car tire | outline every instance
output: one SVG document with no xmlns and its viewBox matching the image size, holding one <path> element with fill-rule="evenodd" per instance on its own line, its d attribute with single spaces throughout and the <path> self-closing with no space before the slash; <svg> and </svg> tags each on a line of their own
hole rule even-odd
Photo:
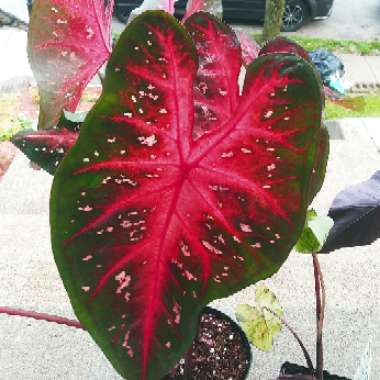
<svg viewBox="0 0 380 380">
<path fill-rule="evenodd" d="M 309 11 L 307 6 L 303 0 L 287 0 L 286 2 L 284 14 L 283 19 L 282 32 L 293 32 L 298 30 L 306 21 L 309 17 Z"/>
<path fill-rule="evenodd" d="M 117 5 L 115 5 L 114 15 L 117 17 L 119 21 L 125 24 L 127 23 L 131 12 L 131 9 L 127 7 L 123 6 L 122 7 Z"/>
</svg>

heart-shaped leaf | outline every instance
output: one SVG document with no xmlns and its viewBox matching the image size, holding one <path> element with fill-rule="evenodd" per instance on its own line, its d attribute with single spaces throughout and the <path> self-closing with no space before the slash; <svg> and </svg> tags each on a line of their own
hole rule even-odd
<svg viewBox="0 0 380 380">
<path fill-rule="evenodd" d="M 305 225 L 303 232 L 295 247 L 295 250 L 300 253 L 313 254 L 319 252 L 325 242 L 329 232 L 335 222 L 329 217 L 325 216 L 318 216 L 315 210 L 309 210 L 307 214 Z"/>
<path fill-rule="evenodd" d="M 247 336 L 248 340 L 257 348 L 264 351 L 271 351 L 273 347 L 273 338 L 281 331 L 282 323 L 276 316 L 283 316 L 283 310 L 274 293 L 264 285 L 257 286 L 255 297 L 256 307 L 245 304 L 241 304 L 236 307 L 236 317 L 243 330 Z"/>
<path fill-rule="evenodd" d="M 117 370 L 129 379 L 155 380 L 167 373 L 189 347 L 195 334 L 199 311 L 211 300 L 228 295 L 270 275 L 279 269 L 302 231 L 306 212 L 310 179 L 321 122 L 322 102 L 321 88 L 310 65 L 294 55 L 268 55 L 258 59 L 248 67 L 243 93 L 230 117 L 222 121 L 222 126 L 194 139 L 194 81 L 197 74 L 198 57 L 191 37 L 175 18 L 163 12 L 151 11 L 143 14 L 131 22 L 121 36 L 108 64 L 103 93 L 83 124 L 78 141 L 61 164 L 55 176 L 51 199 L 52 244 L 56 261 L 76 314 Z"/>
<path fill-rule="evenodd" d="M 334 200 L 328 214 L 335 222 L 320 253 L 328 253 L 340 248 L 368 245 L 380 238 L 380 171 L 377 171 L 370 179 L 364 182 L 346 189 L 339 193 Z"/>
<path fill-rule="evenodd" d="M 35 0 L 33 4 L 33 10 L 30 22 L 28 40 L 28 50 L 29 60 L 39 88 L 40 100 L 39 129 L 48 129 L 56 125 L 63 110 L 74 112 L 77 106 L 83 91 L 89 81 L 98 71 L 110 55 L 110 33 L 113 5 L 113 0 L 78 0 L 74 3 L 62 0 Z"/>
</svg>

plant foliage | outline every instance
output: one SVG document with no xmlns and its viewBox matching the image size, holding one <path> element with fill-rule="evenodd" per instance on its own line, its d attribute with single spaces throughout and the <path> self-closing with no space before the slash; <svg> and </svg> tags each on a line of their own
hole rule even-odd
<svg viewBox="0 0 380 380">
<path fill-rule="evenodd" d="M 77 316 L 121 375 L 130 379 L 155 380 L 166 373 L 189 347 L 195 334 L 199 311 L 211 300 L 226 296 L 274 273 L 287 257 L 302 230 L 309 200 L 310 182 L 320 133 L 323 98 L 320 83 L 311 65 L 297 55 L 269 54 L 257 59 L 248 67 L 243 92 L 239 95 L 237 82 L 225 87 L 223 70 L 233 73 L 241 62 L 241 53 L 234 33 L 214 18 L 202 13 L 187 20 L 193 28 L 195 44 L 188 32 L 173 16 L 153 10 L 135 18 L 122 34 L 108 64 L 102 96 L 85 120 L 79 138 L 58 169 L 54 181 L 51 199 L 51 231 L 55 259 Z M 232 41 L 217 57 L 211 50 L 220 37 Z M 207 69 L 218 74 L 214 79 L 201 84 Z M 213 124 L 215 116 L 221 122 Z"/>
</svg>

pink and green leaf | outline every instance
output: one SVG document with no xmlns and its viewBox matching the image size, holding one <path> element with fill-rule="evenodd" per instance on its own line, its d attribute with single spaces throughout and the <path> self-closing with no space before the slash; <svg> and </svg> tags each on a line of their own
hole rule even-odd
<svg viewBox="0 0 380 380">
<path fill-rule="evenodd" d="M 37 131 L 29 130 L 20 132 L 12 137 L 12 143 L 17 147 L 34 163 L 49 173 L 53 175 L 64 157 L 76 142 L 78 136 L 78 132 L 67 130 L 69 129 L 51 129 L 47 131 Z"/>
<path fill-rule="evenodd" d="M 249 65 L 252 61 L 258 57 L 260 51 L 260 47 L 259 46 L 252 38 L 248 36 L 245 32 L 240 31 L 236 33 L 241 46 L 242 52 L 242 59 L 245 66 Z"/>
<path fill-rule="evenodd" d="M 38 129 L 49 129 L 56 125 L 63 110 L 74 112 L 77 106 L 83 91 L 87 84 L 109 57 L 110 53 L 110 34 L 113 5 L 113 0 L 79 0 L 72 2 L 61 0 L 35 0 L 33 6 L 33 10 L 30 22 L 28 40 L 28 50 L 29 60 L 38 85 L 40 96 L 40 111 Z"/>
<path fill-rule="evenodd" d="M 222 126 L 224 121 L 231 118 L 234 111 L 236 110 L 239 99 L 239 94 L 238 79 L 242 65 L 241 50 L 240 46 L 235 34 L 231 28 L 220 20 L 208 13 L 202 12 L 197 12 L 187 19 L 184 25 L 194 41 L 199 59 L 199 65 L 194 86 L 194 97 L 195 117 L 193 131 L 193 137 L 197 138 L 204 133 L 207 133 Z"/>
<path fill-rule="evenodd" d="M 199 311 L 210 301 L 231 294 L 276 272 L 285 260 L 302 231 L 308 203 L 309 186 L 321 123 L 322 97 L 320 85 L 311 66 L 299 57 L 284 54 L 263 56 L 249 65 L 243 92 L 236 102 L 235 107 L 216 128 L 194 137 L 194 130 L 207 130 L 195 123 L 195 105 L 198 98 L 193 84 L 198 74 L 198 55 L 191 37 L 175 18 L 163 12 L 154 11 L 145 13 L 133 20 L 121 36 L 108 64 L 103 92 L 100 99 L 85 120 L 78 140 L 59 167 L 54 180 L 51 201 L 51 231 L 55 259 L 77 316 L 120 374 L 131 380 L 156 380 L 164 376 L 188 349 L 195 335 Z M 207 31 L 219 30 L 220 25 L 210 17 L 194 16 Z M 219 109 L 222 98 L 215 96 L 215 106 Z M 233 54 L 227 48 L 222 54 Z"/>
</svg>

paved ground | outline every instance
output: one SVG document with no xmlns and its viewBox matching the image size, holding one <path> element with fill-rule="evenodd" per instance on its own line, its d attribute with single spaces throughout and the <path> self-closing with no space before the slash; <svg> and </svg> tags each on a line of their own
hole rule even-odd
<svg viewBox="0 0 380 380">
<path fill-rule="evenodd" d="M 337 39 L 366 40 L 380 39 L 380 0 L 335 0 L 332 13 L 329 19 L 310 22 L 299 30 L 297 34 L 306 36 L 315 37 Z M 257 33 L 261 32 L 262 25 L 256 23 L 255 25 L 239 25 L 244 29 L 248 28 Z M 288 34 L 291 38 L 292 33 Z"/>
<path fill-rule="evenodd" d="M 48 200 L 51 177 L 42 171 L 33 171 L 24 157 L 19 153 L 0 185 L 0 304 L 21 307 L 73 317 L 71 308 L 54 264 L 50 248 L 48 220 Z M 346 249 L 321 258 L 327 286 L 326 353 L 326 367 L 345 376 L 352 376 L 359 359 L 369 339 L 373 338 L 373 374 L 380 373 L 380 333 L 379 324 L 380 306 L 378 302 L 380 261 L 380 241 L 369 247 Z M 2 344 L 0 351 L 0 378 L 6 380 L 114 380 L 118 379 L 101 353 L 84 332 L 73 329 L 16 317 L 0 316 L 0 337 Z M 353 120 L 339 122 L 343 138 L 331 140 L 331 154 L 325 185 L 315 201 L 315 207 L 322 212 L 326 212 L 335 194 L 347 186 L 366 179 L 380 168 L 380 119 Z M 308 347 L 313 347 L 314 327 L 313 296 L 313 283 L 310 257 L 292 254 L 280 272 L 267 282 L 276 291 L 286 311 L 286 316 L 304 339 Z M 255 363 L 249 380 L 265 380 L 274 378 L 281 363 L 285 360 L 303 362 L 299 348 L 285 330 L 276 341 L 275 352 L 268 354 L 255 352 Z M 219 308 L 231 314 L 236 303 L 247 302 L 254 299 L 254 287 L 250 287 L 232 297 L 213 303 Z"/>
<path fill-rule="evenodd" d="M 330 18 L 326 20 L 314 22 L 304 27 L 297 33 L 313 37 L 321 37 L 337 39 L 369 40 L 371 39 L 380 38 L 380 0 L 335 0 L 332 14 Z"/>
</svg>

